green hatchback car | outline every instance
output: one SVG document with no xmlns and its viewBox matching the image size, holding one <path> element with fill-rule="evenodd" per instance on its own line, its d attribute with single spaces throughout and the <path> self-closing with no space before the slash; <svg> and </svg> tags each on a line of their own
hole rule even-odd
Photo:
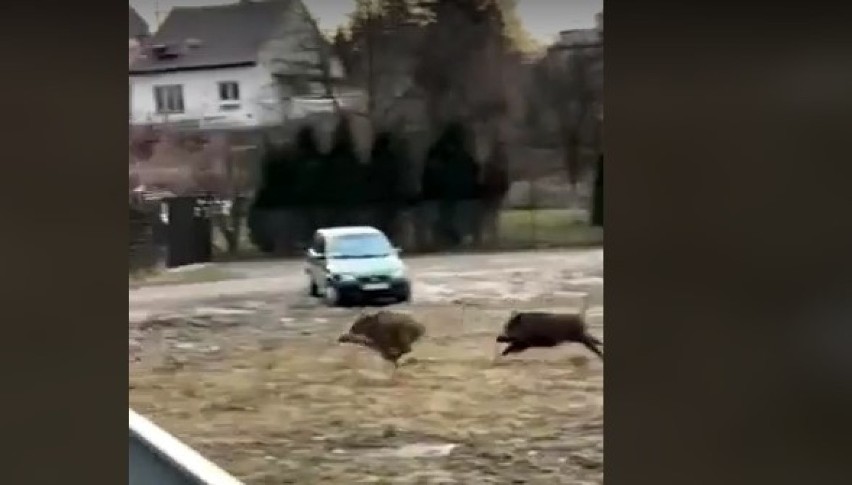
<svg viewBox="0 0 852 485">
<path fill-rule="evenodd" d="M 344 226 L 318 229 L 314 235 L 311 247 L 307 251 L 307 264 L 306 271 L 309 281 L 309 292 L 311 296 L 322 297 L 331 306 L 355 304 L 381 299 L 389 299 L 399 302 L 408 302 L 411 298 L 411 286 L 406 266 L 399 256 L 400 250 L 393 246 L 385 234 L 376 228 L 368 226 Z"/>
</svg>

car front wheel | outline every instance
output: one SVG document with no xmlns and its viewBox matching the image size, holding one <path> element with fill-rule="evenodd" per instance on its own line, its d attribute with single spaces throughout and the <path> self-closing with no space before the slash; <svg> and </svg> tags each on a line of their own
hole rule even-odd
<svg viewBox="0 0 852 485">
<path fill-rule="evenodd" d="M 331 285 L 327 285 L 325 289 L 324 299 L 326 303 L 330 306 L 337 306 L 341 303 L 340 295 L 336 288 Z"/>
<path fill-rule="evenodd" d="M 398 296 L 397 301 L 400 303 L 409 303 L 411 300 L 412 296 L 410 288 L 409 289 L 405 291 L 405 292 Z"/>
</svg>

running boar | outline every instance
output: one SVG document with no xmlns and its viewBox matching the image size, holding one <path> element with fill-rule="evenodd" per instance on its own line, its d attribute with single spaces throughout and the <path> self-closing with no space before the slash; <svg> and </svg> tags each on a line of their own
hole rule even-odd
<svg viewBox="0 0 852 485">
<path fill-rule="evenodd" d="M 514 312 L 506 324 L 501 334 L 496 338 L 496 342 L 510 344 L 502 351 L 501 356 L 505 356 L 513 353 L 519 353 L 530 348 L 538 348 L 555 347 L 564 343 L 580 343 L 603 359 L 603 354 L 599 347 L 603 345 L 602 341 L 593 336 L 588 332 L 585 320 L 585 310 L 580 314 L 563 314 L 547 312 L 532 311 L 530 312 Z"/>
<path fill-rule="evenodd" d="M 387 361 L 398 367 L 398 362 L 401 357 L 412 351 L 412 345 L 424 335 L 425 327 L 407 314 L 382 310 L 377 313 L 362 315 L 355 321 L 348 332 L 339 337 L 338 342 L 359 344 L 375 350 Z"/>
</svg>

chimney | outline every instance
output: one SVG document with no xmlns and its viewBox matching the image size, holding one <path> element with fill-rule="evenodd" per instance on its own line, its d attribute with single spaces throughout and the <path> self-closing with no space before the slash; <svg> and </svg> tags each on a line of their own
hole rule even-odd
<svg viewBox="0 0 852 485">
<path fill-rule="evenodd" d="M 167 59 L 177 57 L 177 53 L 173 49 L 172 47 L 166 44 L 156 44 L 150 46 L 151 52 L 155 58 L 160 59 Z"/>
<path fill-rule="evenodd" d="M 184 41 L 184 44 L 188 50 L 194 49 L 202 46 L 202 41 L 199 39 L 195 38 L 189 38 Z"/>
</svg>

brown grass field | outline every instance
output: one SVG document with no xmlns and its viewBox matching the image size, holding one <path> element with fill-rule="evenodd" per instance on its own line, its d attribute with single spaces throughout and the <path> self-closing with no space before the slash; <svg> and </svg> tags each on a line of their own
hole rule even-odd
<svg viewBox="0 0 852 485">
<path fill-rule="evenodd" d="M 509 311 L 496 303 L 487 308 L 466 308 L 450 305 L 410 309 L 427 327 L 427 333 L 392 379 L 389 367 L 368 350 L 334 342 L 353 320 L 353 311 L 315 309 L 282 322 L 282 312 L 272 309 L 260 311 L 240 324 L 201 327 L 179 322 L 143 329 L 130 327 L 137 340 L 130 366 L 130 405 L 250 485 L 295 483 L 304 484 L 396 483 L 401 484 L 487 484 L 603 484 L 603 364 L 583 348 L 570 345 L 548 350 L 535 350 L 494 363 L 494 337 Z M 457 443 L 448 456 L 404 456 L 403 445 Z M 593 333 L 602 335 L 601 317 L 591 317 Z"/>
</svg>

